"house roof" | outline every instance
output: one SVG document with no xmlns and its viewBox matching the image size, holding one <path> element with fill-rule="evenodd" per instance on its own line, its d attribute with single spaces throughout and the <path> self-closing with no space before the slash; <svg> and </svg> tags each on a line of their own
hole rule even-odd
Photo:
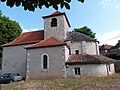
<svg viewBox="0 0 120 90">
<path fill-rule="evenodd" d="M 76 32 L 68 32 L 67 35 L 67 39 L 66 37 L 65 41 L 96 41 L 96 40 L 84 34 Z"/>
<path fill-rule="evenodd" d="M 113 61 L 113 59 L 100 55 L 95 55 L 81 54 L 73 54 L 72 56 L 71 54 L 66 63 L 71 64 L 96 64 L 109 63 Z"/>
<path fill-rule="evenodd" d="M 2 45 L 3 47 L 8 46 L 18 45 L 27 44 L 36 43 L 44 39 L 44 30 L 39 30 L 37 31 L 27 32 L 23 33 L 20 35 L 14 40 L 13 41 L 6 44 Z"/>
<path fill-rule="evenodd" d="M 114 46 L 109 49 L 119 49 L 120 47 L 120 40 L 118 40 L 118 43 Z"/>
<path fill-rule="evenodd" d="M 104 44 L 98 48 L 100 48 L 100 50 L 105 49 L 103 50 L 108 50 L 114 46 L 111 45 Z"/>
<path fill-rule="evenodd" d="M 66 43 L 60 41 L 52 37 L 50 37 L 50 38 L 43 40 L 37 43 L 26 47 L 28 49 L 33 48 L 37 48 L 46 47 L 57 46 L 66 45 Z"/>
<path fill-rule="evenodd" d="M 49 15 L 41 17 L 44 18 L 42 19 L 51 17 L 55 16 L 64 15 L 66 19 L 69 26 L 70 27 L 71 27 L 66 14 L 64 13 L 66 12 L 61 12 L 57 11 Z"/>
</svg>

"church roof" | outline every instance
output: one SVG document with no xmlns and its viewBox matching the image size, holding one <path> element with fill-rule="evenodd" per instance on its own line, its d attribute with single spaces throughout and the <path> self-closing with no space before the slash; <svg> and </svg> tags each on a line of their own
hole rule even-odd
<svg viewBox="0 0 120 90">
<path fill-rule="evenodd" d="M 66 12 L 61 12 L 57 11 L 49 15 L 41 17 L 44 18 L 42 19 L 51 17 L 55 16 L 64 15 L 66 19 L 69 26 L 70 27 L 71 27 L 66 14 L 64 13 Z"/>
<path fill-rule="evenodd" d="M 67 35 L 67 39 L 66 37 L 65 41 L 96 41 L 96 40 L 84 34 L 76 32 L 68 32 Z"/>
<path fill-rule="evenodd" d="M 14 40 L 13 41 L 6 44 L 2 45 L 3 47 L 7 46 L 20 45 L 25 44 L 29 44 L 36 43 L 44 39 L 44 30 L 40 30 L 36 31 L 28 32 L 23 33 L 20 35 Z"/>
<path fill-rule="evenodd" d="M 66 43 L 60 41 L 52 37 L 49 38 L 44 40 L 43 40 L 37 43 L 26 47 L 27 49 L 32 48 L 37 48 L 46 47 L 57 46 L 66 45 Z"/>
<path fill-rule="evenodd" d="M 113 61 L 113 59 L 100 55 L 95 55 L 81 54 L 74 54 L 70 55 L 70 56 L 67 61 L 66 63 L 71 64 L 98 64 L 109 63 Z"/>
</svg>

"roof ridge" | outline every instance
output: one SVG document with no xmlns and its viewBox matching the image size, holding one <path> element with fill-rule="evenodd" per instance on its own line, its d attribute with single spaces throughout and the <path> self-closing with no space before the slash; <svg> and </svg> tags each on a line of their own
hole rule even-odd
<svg viewBox="0 0 120 90">
<path fill-rule="evenodd" d="M 52 37 L 45 39 L 39 42 L 26 47 L 24 48 L 31 48 L 44 47 L 52 46 L 65 45 L 66 43 L 59 40 L 53 37 Z"/>
<path fill-rule="evenodd" d="M 37 31 L 32 31 L 24 32 L 21 34 L 30 33 L 36 32 L 43 31 L 45 30 L 35 30 Z"/>
</svg>

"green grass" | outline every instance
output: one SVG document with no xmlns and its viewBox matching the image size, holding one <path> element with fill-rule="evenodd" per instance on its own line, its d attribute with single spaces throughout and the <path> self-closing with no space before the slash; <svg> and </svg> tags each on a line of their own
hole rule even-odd
<svg viewBox="0 0 120 90">
<path fill-rule="evenodd" d="M 61 79 L 45 80 L 34 80 L 22 81 L 9 84 L 5 85 L 2 85 L 2 86 L 1 90 L 120 90 L 120 74 L 113 74 L 115 75 L 104 77 L 89 77 L 73 78 Z"/>
</svg>

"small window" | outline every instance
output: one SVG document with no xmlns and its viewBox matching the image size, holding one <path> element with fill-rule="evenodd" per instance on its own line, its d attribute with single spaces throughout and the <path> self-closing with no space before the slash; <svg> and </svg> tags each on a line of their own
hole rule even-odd
<svg viewBox="0 0 120 90">
<path fill-rule="evenodd" d="M 75 54 L 79 54 L 79 50 L 75 50 Z"/>
<path fill-rule="evenodd" d="M 51 23 L 51 27 L 56 27 L 57 25 L 57 19 L 56 18 L 52 18 Z"/>
<path fill-rule="evenodd" d="M 81 75 L 80 68 L 74 68 L 75 72 L 75 75 Z"/>
<path fill-rule="evenodd" d="M 43 55 L 43 69 L 47 69 L 48 68 L 48 64 L 47 66 L 48 62 L 48 58 L 47 55 Z"/>
</svg>

